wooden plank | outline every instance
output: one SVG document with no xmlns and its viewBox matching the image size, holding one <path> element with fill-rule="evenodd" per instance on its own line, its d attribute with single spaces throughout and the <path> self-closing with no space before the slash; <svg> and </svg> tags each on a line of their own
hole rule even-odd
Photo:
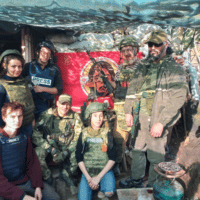
<svg viewBox="0 0 200 200">
<path fill-rule="evenodd" d="M 25 63 L 30 62 L 33 58 L 33 47 L 32 38 L 31 29 L 28 27 L 24 27 L 21 32 L 21 44 L 22 54 L 25 60 Z"/>
<path fill-rule="evenodd" d="M 153 200 L 152 188 L 132 188 L 130 189 L 117 189 L 118 200 Z"/>
</svg>

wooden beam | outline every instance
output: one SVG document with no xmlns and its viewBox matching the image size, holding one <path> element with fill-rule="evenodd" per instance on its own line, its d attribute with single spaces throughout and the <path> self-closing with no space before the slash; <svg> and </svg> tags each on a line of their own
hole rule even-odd
<svg viewBox="0 0 200 200">
<path fill-rule="evenodd" d="M 33 59 L 32 55 L 33 57 L 33 51 L 32 38 L 31 29 L 28 27 L 24 27 L 21 31 L 21 44 L 22 54 L 25 60 L 25 63 L 29 62 Z"/>
</svg>

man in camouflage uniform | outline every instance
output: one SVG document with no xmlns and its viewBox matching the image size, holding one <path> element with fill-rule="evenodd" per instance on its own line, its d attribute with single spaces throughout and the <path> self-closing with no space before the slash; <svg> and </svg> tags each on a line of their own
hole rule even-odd
<svg viewBox="0 0 200 200">
<path fill-rule="evenodd" d="M 193 116 L 197 113 L 197 109 L 199 102 L 199 90 L 197 76 L 197 72 L 195 68 L 186 58 L 183 52 L 181 51 L 177 51 L 173 54 L 172 55 L 176 63 L 180 64 L 182 66 L 186 73 L 186 77 L 188 88 L 188 93 L 186 101 L 184 106 L 183 109 L 185 109 L 185 121 L 186 131 L 188 134 L 191 130 L 193 125 Z"/>
<path fill-rule="evenodd" d="M 148 182 L 148 186 L 152 187 L 157 175 L 153 167 L 164 160 L 165 154 L 165 147 L 167 140 L 168 129 L 175 123 L 180 116 L 180 109 L 183 105 L 185 101 L 187 90 L 185 73 L 182 67 L 175 63 L 173 59 L 166 54 L 166 50 L 168 45 L 166 32 L 160 30 L 152 32 L 148 39 L 144 42 L 148 44 L 149 54 L 148 58 L 138 65 L 133 78 L 128 89 L 125 102 L 125 119 L 128 126 L 136 125 L 136 131 L 133 136 L 132 141 L 133 150 L 132 151 L 132 156 L 131 175 L 127 180 L 120 181 L 119 185 L 124 188 L 139 187 L 143 187 L 143 178 L 145 174 L 146 166 L 146 158 L 145 151 L 147 154 L 147 158 L 150 163 Z M 138 123 L 134 124 L 137 119 Z"/>
<path fill-rule="evenodd" d="M 72 100 L 72 96 L 65 94 L 61 94 L 57 102 L 57 108 L 51 108 L 46 111 L 42 113 L 36 124 L 33 134 L 33 142 L 36 146 L 36 152 L 40 161 L 41 166 L 42 170 L 43 179 L 47 181 L 51 182 L 52 178 L 51 171 L 48 167 L 46 161 L 47 156 L 52 155 L 50 160 L 57 164 L 60 169 L 61 167 L 61 177 L 70 187 L 73 192 L 76 185 L 74 181 L 72 180 L 75 173 L 77 169 L 77 163 L 75 158 L 75 154 L 76 144 L 80 133 L 83 127 L 83 125 L 79 115 L 71 110 Z"/>
<path fill-rule="evenodd" d="M 116 84 L 115 93 L 114 109 L 116 113 L 117 117 L 116 126 L 114 130 L 114 136 L 117 148 L 117 156 L 116 163 L 113 169 L 116 176 L 120 174 L 119 165 L 121 163 L 123 154 L 128 137 L 131 130 L 131 128 L 126 125 L 125 119 L 124 106 L 127 89 L 134 74 L 135 70 L 140 62 L 140 60 L 136 57 L 139 49 L 139 46 L 137 42 L 134 38 L 127 37 L 121 41 L 119 45 L 120 54 L 120 61 L 122 57 L 124 61 L 120 66 L 119 64 L 115 77 Z"/>
</svg>

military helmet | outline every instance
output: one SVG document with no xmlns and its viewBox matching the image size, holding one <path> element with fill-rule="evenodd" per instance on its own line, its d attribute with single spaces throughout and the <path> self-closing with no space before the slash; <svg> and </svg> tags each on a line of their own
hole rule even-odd
<svg viewBox="0 0 200 200">
<path fill-rule="evenodd" d="M 22 54 L 17 50 L 15 49 L 9 49 L 5 51 L 1 54 L 0 59 L 0 63 L 2 63 L 5 56 L 12 55 L 17 55 L 23 58 Z"/>
<path fill-rule="evenodd" d="M 90 116 L 90 114 L 95 113 L 93 112 L 106 111 L 106 109 L 105 104 L 104 104 L 97 102 L 92 102 L 94 103 L 90 103 L 86 109 L 85 112 L 85 120 L 87 120 Z"/>
<path fill-rule="evenodd" d="M 39 49 L 41 49 L 41 47 L 45 47 L 51 50 L 53 54 L 55 50 L 53 43 L 49 41 L 44 41 L 40 43 L 39 44 Z"/>
<path fill-rule="evenodd" d="M 139 47 L 139 45 L 136 39 L 132 37 L 128 37 L 123 39 L 122 39 L 119 45 L 119 50 L 122 50 L 120 49 L 126 46 L 130 46 Z"/>
</svg>

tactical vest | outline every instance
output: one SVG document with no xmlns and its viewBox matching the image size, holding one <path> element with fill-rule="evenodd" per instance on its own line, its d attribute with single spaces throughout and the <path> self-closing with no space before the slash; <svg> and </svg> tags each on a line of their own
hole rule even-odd
<svg viewBox="0 0 200 200">
<path fill-rule="evenodd" d="M 1 79 L 0 82 L 0 84 L 2 84 L 6 91 L 10 100 L 10 102 L 17 102 L 25 106 L 25 108 L 23 112 L 23 121 L 22 126 L 25 126 L 31 123 L 34 119 L 34 110 L 35 108 L 34 103 L 31 92 L 26 83 L 24 79 L 17 79 L 16 81 L 10 80 Z"/>
<path fill-rule="evenodd" d="M 50 138 L 54 140 L 57 144 L 61 150 L 66 150 L 72 140 L 73 140 L 75 132 L 74 131 L 74 117 L 75 113 L 71 113 L 73 114 L 73 117 L 69 119 L 70 118 L 61 118 L 56 116 L 52 113 L 45 121 L 43 125 L 43 126 L 47 126 L 51 133 Z"/>
<path fill-rule="evenodd" d="M 56 66 L 52 64 L 50 64 L 50 67 L 46 67 L 43 69 L 41 69 L 41 67 L 37 65 L 35 61 L 34 61 L 30 63 L 29 68 L 29 74 L 31 78 L 31 80 L 34 85 L 38 85 L 40 86 L 52 88 L 54 85 L 56 70 Z M 53 99 L 54 97 L 53 95 L 45 92 L 40 93 L 47 99 Z"/>
<path fill-rule="evenodd" d="M 4 175 L 8 180 L 10 182 L 20 180 L 24 177 L 25 173 L 26 165 L 26 157 L 27 137 L 25 134 L 21 134 L 18 136 L 11 138 L 10 138 L 3 136 L 0 132 L 0 154 L 2 161 L 2 166 L 4 174 Z"/>
<path fill-rule="evenodd" d="M 103 169 L 106 165 L 109 159 L 107 154 L 107 150 L 106 152 L 103 152 L 101 146 L 102 144 L 106 144 L 108 147 L 108 135 L 109 129 L 105 127 L 98 130 L 98 135 L 97 132 L 90 127 L 88 127 L 84 129 L 82 133 L 82 138 L 83 146 L 86 146 L 84 153 L 84 157 L 83 160 L 86 168 L 91 177 L 98 175 Z"/>
<path fill-rule="evenodd" d="M 153 67 L 155 66 L 151 67 L 150 68 L 147 72 L 144 79 L 143 83 L 139 89 L 139 91 L 142 95 L 141 94 L 140 112 L 149 116 L 151 116 L 152 112 L 152 109 L 155 95 L 157 83 L 157 75 L 159 66 L 157 67 Z"/>
<path fill-rule="evenodd" d="M 118 79 L 118 81 L 116 81 L 115 97 L 116 99 L 120 99 L 125 100 L 126 95 L 128 86 L 129 86 L 131 80 L 132 80 L 135 70 L 136 69 L 131 69 L 127 68 L 126 70 L 126 66 L 123 66 L 121 69 Z"/>
</svg>

